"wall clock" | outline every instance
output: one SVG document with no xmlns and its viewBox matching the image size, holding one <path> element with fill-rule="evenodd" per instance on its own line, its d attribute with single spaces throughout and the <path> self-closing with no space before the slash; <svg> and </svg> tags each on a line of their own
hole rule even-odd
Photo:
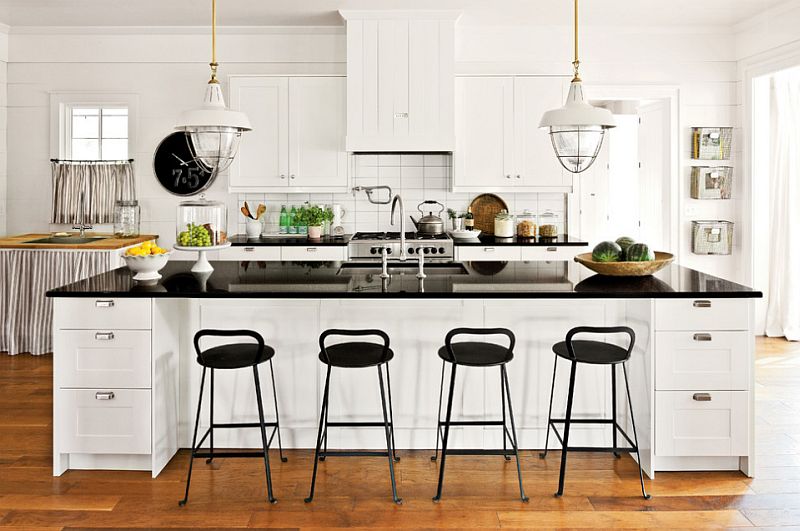
<svg viewBox="0 0 800 531">
<path fill-rule="evenodd" d="M 190 140 L 185 132 L 175 132 L 163 139 L 158 146 L 154 154 L 153 167 L 156 178 L 165 189 L 172 194 L 180 196 L 190 196 L 202 192 L 212 184 L 216 175 L 202 164 L 195 160 L 189 145 Z"/>
</svg>

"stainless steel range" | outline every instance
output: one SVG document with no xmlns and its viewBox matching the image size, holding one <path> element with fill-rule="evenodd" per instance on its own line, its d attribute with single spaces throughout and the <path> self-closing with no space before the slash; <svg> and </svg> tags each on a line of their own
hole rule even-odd
<svg viewBox="0 0 800 531">
<path fill-rule="evenodd" d="M 393 258 L 399 257 L 401 248 L 400 232 L 357 232 L 351 239 L 348 246 L 350 260 L 380 261 L 382 257 L 382 249 L 386 248 L 386 253 Z M 408 258 L 415 258 L 422 253 L 425 261 L 448 262 L 454 260 L 454 247 L 453 242 L 446 234 L 432 235 L 413 232 L 406 232 L 405 236 L 406 244 L 406 251 Z"/>
</svg>

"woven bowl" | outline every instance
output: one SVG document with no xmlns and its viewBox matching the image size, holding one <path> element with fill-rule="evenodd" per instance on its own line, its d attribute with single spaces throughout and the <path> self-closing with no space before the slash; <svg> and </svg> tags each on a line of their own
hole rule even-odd
<svg viewBox="0 0 800 531">
<path fill-rule="evenodd" d="M 583 253 L 575 256 L 574 260 L 591 270 L 601 275 L 623 277 L 635 277 L 651 275 L 665 267 L 673 261 L 674 257 L 672 254 L 663 252 L 655 252 L 655 259 L 651 261 L 598 262 L 592 260 L 592 253 Z"/>
</svg>

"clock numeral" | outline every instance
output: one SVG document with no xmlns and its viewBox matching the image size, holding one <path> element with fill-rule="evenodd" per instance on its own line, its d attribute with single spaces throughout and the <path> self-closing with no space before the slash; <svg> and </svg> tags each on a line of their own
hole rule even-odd
<svg viewBox="0 0 800 531">
<path fill-rule="evenodd" d="M 200 174 L 203 173 L 201 169 L 197 168 L 188 168 L 188 175 L 184 176 L 183 173 L 183 169 L 177 168 L 179 169 L 173 169 L 172 174 L 174 181 L 174 187 L 178 188 L 182 185 L 188 186 L 189 189 L 195 189 L 199 187 L 200 183 Z"/>
</svg>

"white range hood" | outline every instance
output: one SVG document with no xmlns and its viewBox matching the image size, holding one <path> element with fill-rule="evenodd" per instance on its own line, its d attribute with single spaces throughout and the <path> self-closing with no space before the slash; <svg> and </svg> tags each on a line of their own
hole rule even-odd
<svg viewBox="0 0 800 531">
<path fill-rule="evenodd" d="M 347 25 L 347 127 L 346 150 L 352 152 L 453 152 L 455 142 L 454 93 L 455 24 L 461 12 L 436 10 L 408 11 L 345 10 L 340 12 Z"/>
</svg>

